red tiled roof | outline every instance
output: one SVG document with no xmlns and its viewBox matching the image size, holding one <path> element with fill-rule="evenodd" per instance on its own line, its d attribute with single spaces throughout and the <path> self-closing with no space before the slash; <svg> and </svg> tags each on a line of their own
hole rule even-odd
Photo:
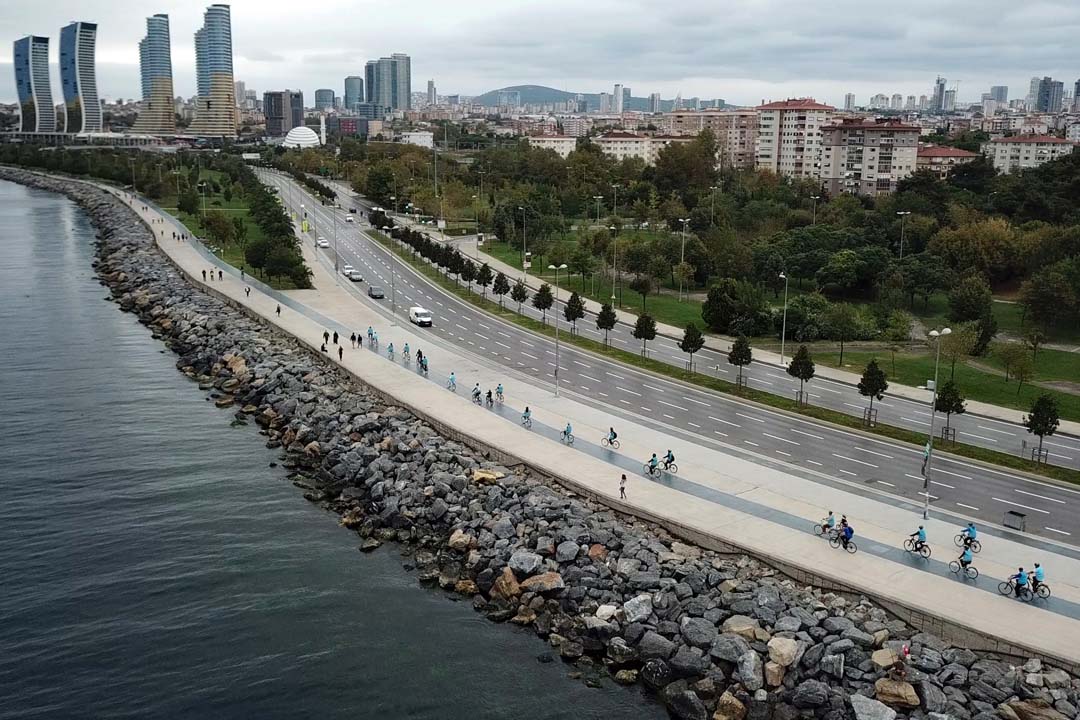
<svg viewBox="0 0 1080 720">
<path fill-rule="evenodd" d="M 953 147 L 943 146 L 927 146 L 919 149 L 917 153 L 917 157 L 946 157 L 969 158 L 977 157 L 979 153 L 972 152 Z"/>
<path fill-rule="evenodd" d="M 615 131 L 616 132 L 610 132 L 604 135 L 600 136 L 600 139 L 644 139 L 644 136 L 640 136 L 632 133 Z"/>
<path fill-rule="evenodd" d="M 879 121 L 872 119 L 845 119 L 840 122 L 827 125 L 821 127 L 822 131 L 837 129 L 872 130 L 892 130 L 916 132 L 921 132 L 921 128 L 913 125 L 907 125 L 897 120 L 885 120 Z"/>
<path fill-rule="evenodd" d="M 825 104 L 819 103 L 812 98 L 797 98 L 783 101 L 772 102 L 758 106 L 756 110 L 835 110 L 836 108 Z"/>
<path fill-rule="evenodd" d="M 1062 144 L 1075 144 L 1073 141 L 1053 136 L 1045 135 L 1020 135 L 1011 137 L 993 138 L 990 142 L 995 143 L 1039 143 Z"/>
</svg>

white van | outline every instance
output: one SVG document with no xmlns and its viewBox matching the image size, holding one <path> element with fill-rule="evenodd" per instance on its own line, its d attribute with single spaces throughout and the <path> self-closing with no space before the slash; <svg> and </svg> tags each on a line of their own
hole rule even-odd
<svg viewBox="0 0 1080 720">
<path fill-rule="evenodd" d="M 426 326 L 430 327 L 432 324 L 432 316 L 429 311 L 419 306 L 414 306 L 409 308 L 409 318 L 411 322 L 419 326 Z"/>
</svg>

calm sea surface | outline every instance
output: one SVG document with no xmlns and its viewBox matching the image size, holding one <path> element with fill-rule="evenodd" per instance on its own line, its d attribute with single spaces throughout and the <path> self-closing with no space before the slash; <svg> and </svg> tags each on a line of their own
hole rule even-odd
<svg viewBox="0 0 1080 720">
<path fill-rule="evenodd" d="M 536 662 L 545 645 L 529 633 L 488 623 L 464 603 L 420 587 L 391 545 L 369 556 L 358 553 L 356 536 L 337 527 L 335 518 L 308 504 L 270 462 L 276 458 L 253 428 L 231 428 L 231 413 L 217 410 L 174 367 L 174 357 L 129 315 L 110 303 L 91 271 L 93 228 L 75 205 L 64 198 L 0 182 L 0 546 L 0 718 L 160 717 L 165 718 L 661 718 L 667 715 L 635 689 L 592 689 L 567 678 L 568 666 Z"/>
</svg>

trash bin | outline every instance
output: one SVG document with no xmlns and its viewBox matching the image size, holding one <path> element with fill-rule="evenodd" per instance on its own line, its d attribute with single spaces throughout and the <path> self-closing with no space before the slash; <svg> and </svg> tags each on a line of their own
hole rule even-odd
<svg viewBox="0 0 1080 720">
<path fill-rule="evenodd" d="M 1008 528 L 1023 531 L 1025 530 L 1026 514 L 1014 511 L 1005 511 L 1003 519 L 1003 525 Z"/>
</svg>

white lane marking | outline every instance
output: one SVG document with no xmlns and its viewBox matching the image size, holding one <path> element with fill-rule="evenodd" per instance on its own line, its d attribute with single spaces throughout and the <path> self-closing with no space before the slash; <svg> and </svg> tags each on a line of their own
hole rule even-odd
<svg viewBox="0 0 1080 720">
<path fill-rule="evenodd" d="M 1047 452 L 1047 455 L 1050 456 L 1062 458 L 1062 459 L 1071 461 L 1073 459 L 1069 456 L 1065 456 L 1057 453 Z"/>
<path fill-rule="evenodd" d="M 711 407 L 709 403 L 698 400 L 683 395 L 683 399 L 687 400 L 706 407 Z"/>
<path fill-rule="evenodd" d="M 790 379 L 787 377 L 783 376 L 772 373 L 767 372 L 766 375 L 767 375 L 774 378 L 783 380 L 787 381 Z"/>
<path fill-rule="evenodd" d="M 944 470 L 940 468 L 936 468 L 933 472 L 937 472 L 955 476 L 964 479 L 968 480 L 972 480 L 971 476 L 967 476 L 962 474 Z"/>
<path fill-rule="evenodd" d="M 853 449 L 870 454 L 871 454 L 889 459 L 895 459 L 893 456 L 886 454 L 874 451 L 864 448 L 857 446 Z"/>
<path fill-rule="evenodd" d="M 857 409 L 863 409 L 863 406 L 845 402 L 843 405 Z"/>
<path fill-rule="evenodd" d="M 688 421 L 687 420 L 687 424 L 691 426 L 696 428 L 700 428 L 701 426 L 698 424 Z"/>
<path fill-rule="evenodd" d="M 901 420 L 912 423 L 919 423 L 923 421 L 921 421 L 913 419 L 903 416 L 901 416 Z"/>
<path fill-rule="evenodd" d="M 467 332 L 469 330 L 463 326 L 459 324 L 455 323 L 455 326 L 459 328 L 463 331 Z"/>
<path fill-rule="evenodd" d="M 498 334 L 506 338 L 511 338 L 511 335 L 507 333 L 501 331 L 497 331 Z"/>
<path fill-rule="evenodd" d="M 841 392 L 837 390 L 831 389 L 826 387 L 823 387 L 819 388 L 825 391 L 830 392 L 831 392 L 835 394 L 841 394 Z"/>
<path fill-rule="evenodd" d="M 769 386 L 773 386 L 773 383 L 755 378 L 751 377 L 750 376 L 749 380 L 765 385 Z"/>
<path fill-rule="evenodd" d="M 906 477 L 920 481 L 923 481 L 924 479 L 923 477 L 917 476 L 911 474 L 905 473 Z"/>
<path fill-rule="evenodd" d="M 814 438 L 819 440 L 823 440 L 825 439 L 821 436 L 806 432 L 796 429 L 791 429 L 790 431 L 798 434 Z"/>
<path fill-rule="evenodd" d="M 1056 533 L 1067 536 L 1071 536 L 1071 533 L 1046 526 L 1044 526 L 1044 529 Z"/>
<path fill-rule="evenodd" d="M 736 412 L 735 414 L 746 419 L 762 423 L 766 422 L 762 419 Z"/>
<path fill-rule="evenodd" d="M 619 375 L 611 372 L 605 371 L 608 376 L 614 377 L 621 380 L 625 380 L 625 377 Z"/>
<path fill-rule="evenodd" d="M 631 403 L 627 401 L 620 398 L 618 401 L 629 406 L 630 404 Z"/>
<path fill-rule="evenodd" d="M 577 360 L 573 360 L 573 363 L 589 369 L 591 369 L 591 366 Z"/>
<path fill-rule="evenodd" d="M 840 473 L 848 474 L 849 475 L 856 476 L 857 474 L 853 472 L 842 469 L 838 469 Z"/>
<path fill-rule="evenodd" d="M 593 382 L 600 382 L 600 381 L 594 378 L 584 374 L 580 374 L 581 377 Z"/>
<path fill-rule="evenodd" d="M 487 341 L 491 339 L 479 333 L 475 333 L 476 337 L 480 338 Z"/>
<path fill-rule="evenodd" d="M 620 391 L 627 393 L 632 394 L 636 396 L 641 397 L 641 394 L 631 390 L 626 389 L 626 388 L 619 387 L 615 389 L 617 389 Z"/>
<path fill-rule="evenodd" d="M 534 344 L 522 339 L 521 341 L 520 339 L 521 344 L 531 347 L 535 347 Z"/>
<path fill-rule="evenodd" d="M 936 481 L 931 480 L 930 483 L 936 485 L 944 487 L 951 489 L 955 489 L 955 486 L 954 486 Z"/>
<path fill-rule="evenodd" d="M 962 435 L 977 438 L 989 442 L 997 443 L 997 440 L 983 436 L 963 431 L 959 431 L 958 435 Z"/>
<path fill-rule="evenodd" d="M 496 345 L 500 346 L 509 350 L 511 348 L 510 346 L 498 341 L 496 341 Z"/>
<path fill-rule="evenodd" d="M 879 484 L 885 485 L 891 487 L 895 487 L 895 485 L 889 482 L 879 480 L 875 481 Z"/>
<path fill-rule="evenodd" d="M 957 502 L 956 505 L 968 509 L 975 511 L 979 511 L 979 508 L 961 503 Z"/>
<path fill-rule="evenodd" d="M 744 443 L 755 447 L 759 447 L 759 445 L 758 444 L 748 440 L 743 440 Z"/>
<path fill-rule="evenodd" d="M 1066 504 L 1065 501 L 1036 494 L 1014 488 L 1014 491 L 1018 493 L 1037 498 L 1061 504 Z"/>
<path fill-rule="evenodd" d="M 483 323 L 478 323 L 478 325 L 482 328 L 487 329 L 485 330 L 490 330 L 491 328 Z"/>
<path fill-rule="evenodd" d="M 598 394 L 603 397 L 609 397 L 607 393 L 599 392 L 598 390 Z"/>
<path fill-rule="evenodd" d="M 1024 508 L 1033 511 L 1039 512 L 1045 514 L 1050 514 L 1049 511 L 1044 510 L 1025 505 L 1011 501 L 992 496 L 991 499 L 1002 503 Z"/>
<path fill-rule="evenodd" d="M 663 417 L 674 420 L 674 416 L 665 413 L 664 412 Z M 649 408 L 642 407 L 641 409 L 647 412 L 649 411 Z"/>
<path fill-rule="evenodd" d="M 924 498 L 928 496 L 931 500 L 935 500 L 940 499 L 936 496 L 929 494 L 925 492 L 920 492 L 916 494 Z"/>
<path fill-rule="evenodd" d="M 780 450 L 774 450 L 776 453 L 787 457 L 791 457 L 790 453 L 785 452 Z"/>
<path fill-rule="evenodd" d="M 649 385 L 645 383 L 642 383 L 643 387 L 653 390 L 657 392 L 664 392 L 663 388 L 658 388 L 654 386 Z"/>
<path fill-rule="evenodd" d="M 521 354 L 529 358 L 534 360 L 538 360 L 539 359 L 535 356 L 528 353 L 526 353 L 522 351 Z"/>
<path fill-rule="evenodd" d="M 761 433 L 766 437 L 767 437 L 794 445 L 799 446 L 800 443 L 768 433 Z"/>
<path fill-rule="evenodd" d="M 732 426 L 741 428 L 742 426 L 736 423 L 711 416 L 708 416 L 708 419 L 718 422 L 726 424 Z"/>
<path fill-rule="evenodd" d="M 806 462 L 818 466 L 822 466 L 822 463 L 815 461 L 807 459 Z"/>
<path fill-rule="evenodd" d="M 684 412 L 688 410 L 682 407 L 662 400 L 658 400 L 657 402 L 664 405 L 678 409 Z"/>
<path fill-rule="evenodd" d="M 714 430 L 713 432 L 718 435 L 722 437 L 727 437 L 729 436 L 725 433 L 718 431 Z"/>
<path fill-rule="evenodd" d="M 837 454 L 838 453 L 830 453 L 835 457 L 853 462 L 875 468 L 878 468 L 878 466 L 871 463 L 860 460 Z"/>
</svg>

